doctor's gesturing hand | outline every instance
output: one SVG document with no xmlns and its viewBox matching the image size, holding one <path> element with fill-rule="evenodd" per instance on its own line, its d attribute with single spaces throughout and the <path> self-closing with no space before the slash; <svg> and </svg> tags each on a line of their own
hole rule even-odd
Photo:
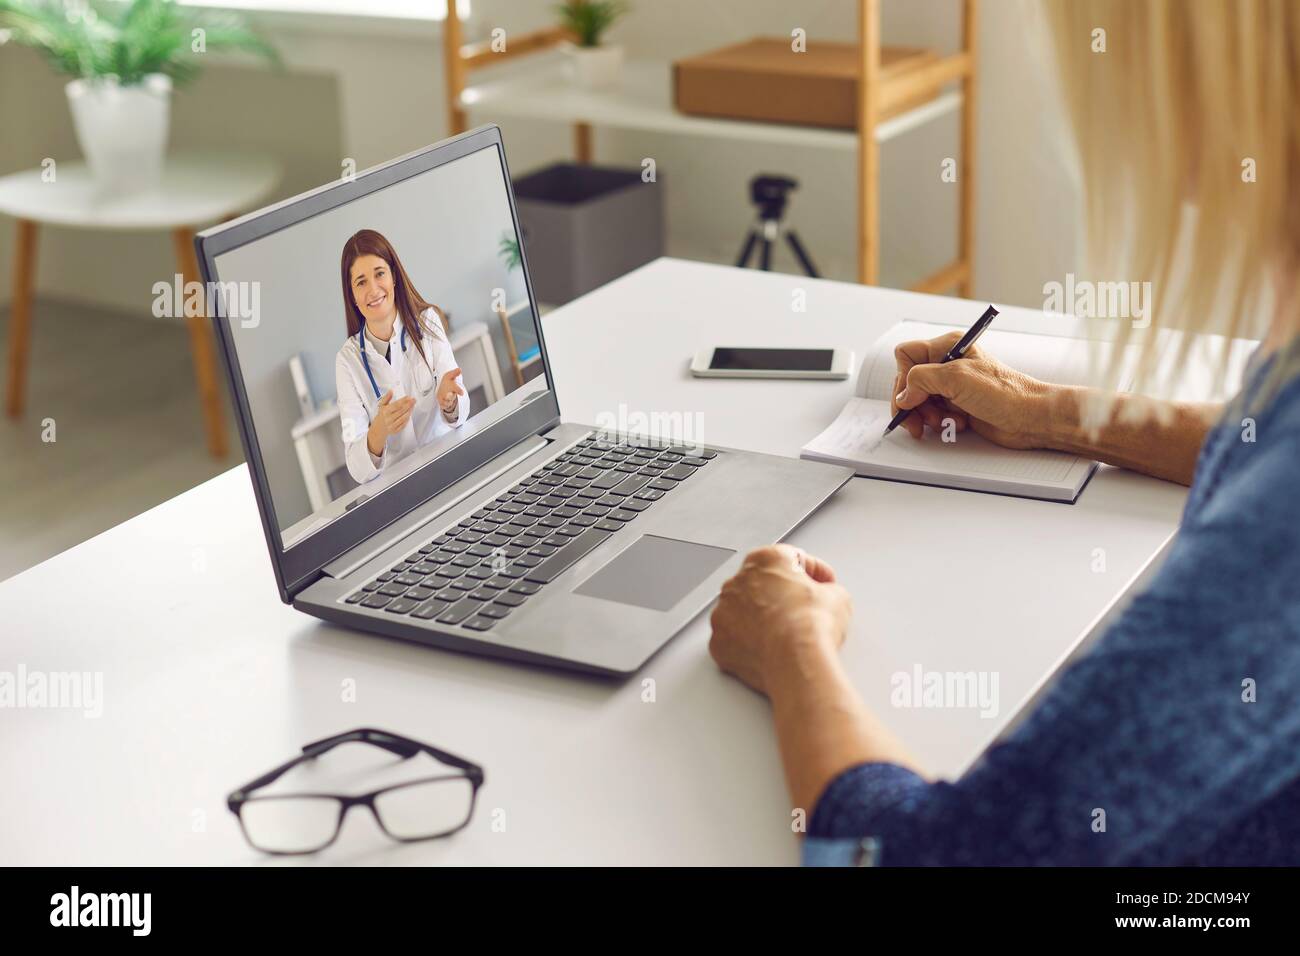
<svg viewBox="0 0 1300 956">
<path fill-rule="evenodd" d="M 372 455 L 378 458 L 382 456 L 388 436 L 400 433 L 410 419 L 416 400 L 410 396 L 393 401 L 393 393 L 390 388 L 379 401 L 377 412 L 367 432 L 367 446 Z"/>
<path fill-rule="evenodd" d="M 436 399 L 440 408 L 446 415 L 451 416 L 457 411 L 458 397 L 467 394 L 458 380 L 461 375 L 461 369 L 457 367 L 447 372 L 439 382 L 436 393 Z"/>
</svg>

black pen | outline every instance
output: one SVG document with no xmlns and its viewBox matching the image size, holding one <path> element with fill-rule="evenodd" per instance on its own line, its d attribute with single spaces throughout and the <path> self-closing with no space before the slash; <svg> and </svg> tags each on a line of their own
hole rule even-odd
<svg viewBox="0 0 1300 956">
<path fill-rule="evenodd" d="M 977 341 L 999 313 L 991 304 L 982 315 L 942 359 L 939 364 L 944 364 L 963 357 L 966 353 Z M 887 436 L 911 414 L 914 409 L 900 409 L 890 422 L 883 434 Z"/>
</svg>

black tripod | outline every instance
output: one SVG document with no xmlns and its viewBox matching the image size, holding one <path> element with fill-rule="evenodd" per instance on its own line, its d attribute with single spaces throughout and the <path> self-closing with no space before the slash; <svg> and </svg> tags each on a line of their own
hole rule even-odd
<svg viewBox="0 0 1300 956">
<path fill-rule="evenodd" d="M 811 277 L 819 277 L 817 271 L 793 228 L 785 226 L 782 220 L 789 192 L 798 187 L 798 182 L 785 177 L 758 175 L 750 183 L 751 197 L 758 210 L 757 220 L 748 233 L 736 264 L 742 268 L 747 267 L 756 245 L 761 244 L 761 251 L 759 268 L 764 271 L 770 271 L 772 244 L 783 236 L 806 274 Z"/>
</svg>

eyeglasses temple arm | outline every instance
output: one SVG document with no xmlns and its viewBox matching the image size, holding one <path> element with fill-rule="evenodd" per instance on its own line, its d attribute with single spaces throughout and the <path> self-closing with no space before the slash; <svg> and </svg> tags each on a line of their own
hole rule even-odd
<svg viewBox="0 0 1300 956">
<path fill-rule="evenodd" d="M 465 759 L 426 744 L 420 744 L 421 749 L 433 756 L 441 762 L 469 772 L 481 781 L 482 777 L 482 769 L 479 765 Z"/>
<path fill-rule="evenodd" d="M 384 749 L 405 759 L 411 757 L 421 749 L 421 745 L 398 735 L 370 728 L 360 728 L 305 745 L 302 749 L 305 755 L 313 757 L 321 755 L 334 747 L 347 742 L 364 742 Z"/>
</svg>

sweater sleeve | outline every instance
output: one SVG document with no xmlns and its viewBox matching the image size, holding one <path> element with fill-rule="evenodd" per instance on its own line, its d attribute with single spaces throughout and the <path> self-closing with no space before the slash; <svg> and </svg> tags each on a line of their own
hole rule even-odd
<svg viewBox="0 0 1300 956">
<path fill-rule="evenodd" d="M 1221 836 L 1300 779 L 1300 630 L 1300 549 L 1296 545 L 1300 514 L 1293 473 L 1300 462 L 1300 429 L 1280 429 L 1233 453 L 1234 461 L 1197 515 L 1187 517 L 1165 565 L 1088 655 L 1069 667 L 1029 718 L 958 781 L 928 783 L 901 767 L 876 763 L 850 768 L 831 783 L 816 805 L 808 832 L 812 839 L 872 837 L 880 865 L 1094 864 L 1098 865 L 1167 864 L 1200 860 Z"/>
</svg>

